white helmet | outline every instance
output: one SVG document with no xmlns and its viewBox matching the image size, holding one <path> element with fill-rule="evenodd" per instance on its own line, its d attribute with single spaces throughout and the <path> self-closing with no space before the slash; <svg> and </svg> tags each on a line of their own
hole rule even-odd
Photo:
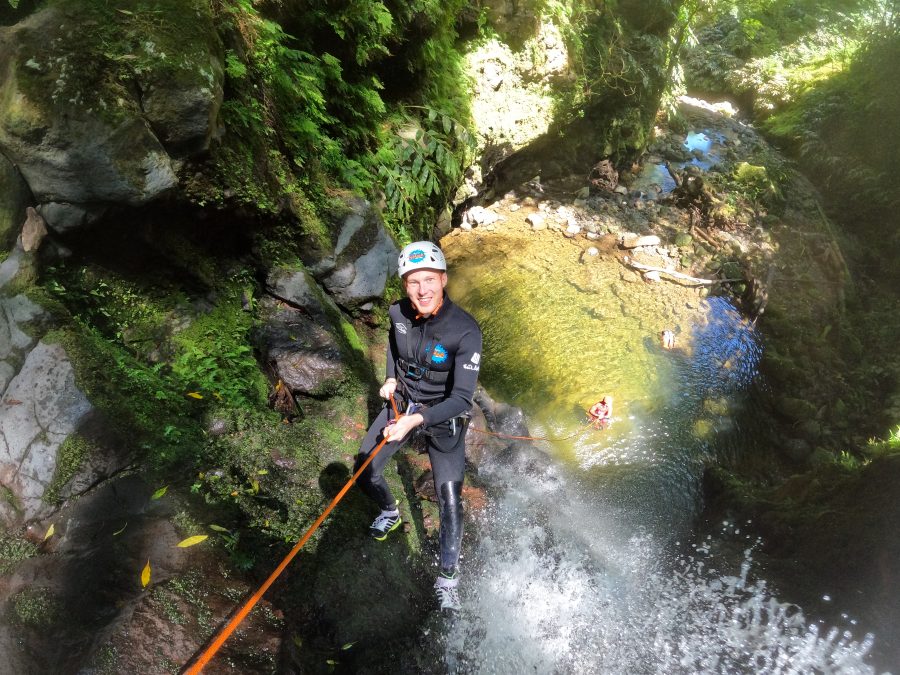
<svg viewBox="0 0 900 675">
<path fill-rule="evenodd" d="M 405 246 L 400 254 L 398 261 L 398 273 L 401 278 L 410 272 L 420 269 L 430 269 L 445 272 L 447 267 L 444 255 L 437 245 L 429 241 L 418 241 Z"/>
</svg>

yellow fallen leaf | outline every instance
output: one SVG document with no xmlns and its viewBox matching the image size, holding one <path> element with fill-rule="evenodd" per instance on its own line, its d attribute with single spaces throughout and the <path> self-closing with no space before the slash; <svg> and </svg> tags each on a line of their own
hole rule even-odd
<svg viewBox="0 0 900 675">
<path fill-rule="evenodd" d="M 145 589 L 150 582 L 151 578 L 151 568 L 149 558 L 146 564 L 141 573 L 141 579 L 142 587 Z"/>
<path fill-rule="evenodd" d="M 44 537 L 43 540 L 45 541 L 54 535 L 55 531 L 55 525 L 51 524 L 46 532 Z"/>
<path fill-rule="evenodd" d="M 178 543 L 177 546 L 183 548 L 190 547 L 200 543 L 208 538 L 208 535 L 196 535 L 187 538 Z"/>
<path fill-rule="evenodd" d="M 223 401 L 223 397 L 217 392 L 213 392 L 214 397 L 219 401 Z"/>
<path fill-rule="evenodd" d="M 198 392 L 188 392 L 186 395 L 189 397 L 196 399 L 203 399 L 203 396 Z"/>
</svg>

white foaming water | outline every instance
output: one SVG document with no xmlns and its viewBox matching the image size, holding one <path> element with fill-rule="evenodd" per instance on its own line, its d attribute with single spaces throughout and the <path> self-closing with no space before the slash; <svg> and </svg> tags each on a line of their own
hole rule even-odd
<svg viewBox="0 0 900 675">
<path fill-rule="evenodd" d="M 542 478 L 521 477 L 514 485 L 506 485 L 489 509 L 490 518 L 479 525 L 479 541 L 466 562 L 462 614 L 446 640 L 452 673 L 875 673 L 867 662 L 874 638 L 855 639 L 850 633 L 809 623 L 798 606 L 780 602 L 763 582 L 751 579 L 753 542 L 748 542 L 739 571 L 727 575 L 715 568 L 723 562 L 705 546 L 695 547 L 693 554 L 672 558 L 651 534 L 624 529 L 624 514 L 607 517 L 558 477 Z"/>
</svg>

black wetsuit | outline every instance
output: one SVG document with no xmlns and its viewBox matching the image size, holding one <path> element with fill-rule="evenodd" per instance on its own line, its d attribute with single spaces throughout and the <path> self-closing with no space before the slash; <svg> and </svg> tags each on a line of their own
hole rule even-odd
<svg viewBox="0 0 900 675">
<path fill-rule="evenodd" d="M 403 299 L 391 305 L 389 312 L 391 323 L 387 359 L 387 377 L 397 379 L 395 399 L 402 414 L 410 403 L 425 406 L 418 411 L 424 418 L 424 425 L 408 435 L 403 441 L 388 443 L 357 480 L 361 489 L 385 510 L 394 508 L 396 503 L 383 476 L 383 471 L 389 459 L 417 432 L 425 435 L 440 511 L 441 566 L 444 571 L 455 571 L 459 556 L 462 533 L 462 507 L 461 498 L 465 461 L 465 432 L 478 376 L 482 345 L 481 330 L 473 317 L 456 305 L 445 295 L 441 306 L 429 317 L 419 318 L 409 299 Z M 382 438 L 382 431 L 394 414 L 389 405 L 376 417 L 361 446 L 357 464 L 361 463 Z"/>
</svg>

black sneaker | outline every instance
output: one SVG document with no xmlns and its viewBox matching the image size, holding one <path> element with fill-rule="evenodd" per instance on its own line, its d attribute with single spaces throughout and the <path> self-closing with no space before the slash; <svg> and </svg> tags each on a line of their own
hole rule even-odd
<svg viewBox="0 0 900 675">
<path fill-rule="evenodd" d="M 401 525 L 402 521 L 399 511 L 395 512 L 397 513 L 392 514 L 388 512 L 382 512 L 373 522 L 369 529 L 370 534 L 376 541 L 383 541 L 387 538 L 388 534 L 396 529 Z"/>
<path fill-rule="evenodd" d="M 458 577 L 450 578 L 439 576 L 435 582 L 434 587 L 439 608 L 442 612 L 455 613 L 461 609 L 461 605 L 458 590 Z"/>
</svg>

